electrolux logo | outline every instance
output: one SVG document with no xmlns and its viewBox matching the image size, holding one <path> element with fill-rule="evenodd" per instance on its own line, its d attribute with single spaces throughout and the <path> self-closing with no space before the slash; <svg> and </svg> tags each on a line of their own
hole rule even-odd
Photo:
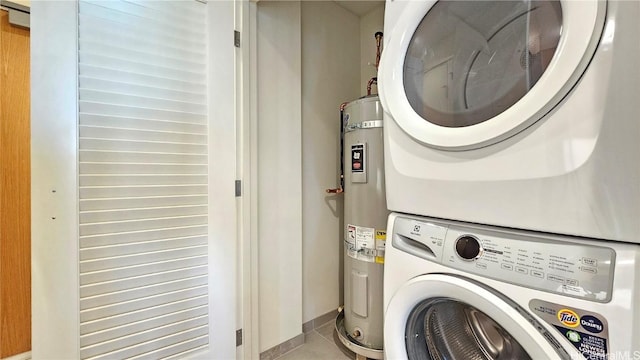
<svg viewBox="0 0 640 360">
<path fill-rule="evenodd" d="M 562 309 L 557 312 L 557 317 L 560 322 L 564 325 L 573 328 L 577 327 L 580 323 L 580 318 L 577 313 L 572 310 L 565 308 L 566 309 Z"/>
</svg>

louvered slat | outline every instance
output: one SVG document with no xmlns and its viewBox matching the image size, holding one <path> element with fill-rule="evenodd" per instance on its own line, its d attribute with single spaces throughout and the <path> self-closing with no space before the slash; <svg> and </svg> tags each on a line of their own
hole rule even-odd
<svg viewBox="0 0 640 360">
<path fill-rule="evenodd" d="M 206 154 L 207 149 L 206 145 L 196 144 L 163 143 L 148 141 L 122 140 L 86 139 L 80 139 L 80 148 L 84 150 L 101 150 L 124 151 L 151 152 L 184 153 L 182 154 Z"/>
<path fill-rule="evenodd" d="M 103 295 L 112 292 L 136 289 L 134 288 L 160 284 L 166 282 L 187 278 L 207 275 L 208 269 L 204 266 L 189 268 L 160 273 L 154 273 L 154 274 L 122 279 L 96 284 L 81 286 L 80 291 L 81 296 L 85 297 Z"/>
<path fill-rule="evenodd" d="M 148 175 L 124 176 L 104 174 L 102 175 L 84 175 L 79 178 L 80 186 L 105 186 L 148 185 L 159 185 L 182 184 L 206 184 L 207 179 L 207 175 L 154 175 L 152 174 Z"/>
<path fill-rule="evenodd" d="M 208 301 L 205 289 L 201 294 L 190 298 L 182 299 L 178 298 L 184 293 L 177 293 L 170 301 L 162 302 L 160 301 L 148 307 L 141 307 L 136 309 L 135 303 L 128 303 L 124 309 L 117 307 L 105 307 L 81 312 L 81 318 L 83 322 L 80 327 L 81 331 L 81 335 L 90 335 L 118 328 L 125 325 L 132 327 L 138 323 L 145 323 L 150 322 L 159 317 L 176 312 L 200 306 L 207 306 Z M 168 298 L 164 297 L 165 301 Z"/>
<path fill-rule="evenodd" d="M 149 241 L 138 243 L 133 243 L 105 246 L 106 247 L 85 248 L 80 251 L 80 257 L 81 261 L 88 260 L 92 260 L 105 257 L 110 257 L 123 256 L 167 250 L 181 248 L 187 248 L 197 246 L 202 246 L 207 244 L 207 236 L 194 236 L 192 237 L 184 237 L 172 239 L 166 239 L 154 241 Z"/>
<path fill-rule="evenodd" d="M 208 133 L 206 73 L 206 5 L 195 1 L 102 1 L 80 0 L 79 11 L 79 188 L 80 316 L 80 353 L 82 359 L 156 359 L 182 356 L 207 347 L 209 335 L 208 276 Z"/>
<path fill-rule="evenodd" d="M 163 99 L 179 99 L 179 101 L 203 104 L 206 102 L 206 98 L 201 94 L 169 89 L 147 85 L 143 85 L 132 83 L 128 83 L 118 82 L 107 79 L 103 79 L 87 76 L 79 78 L 81 88 L 92 89 L 100 89 L 111 92 L 119 92 L 123 94 L 146 96 Z"/>
<path fill-rule="evenodd" d="M 83 249 L 101 246 L 105 246 L 131 243 L 146 242 L 158 240 L 177 238 L 181 236 L 186 236 L 207 235 L 207 225 L 198 225 L 196 226 L 183 226 L 172 228 L 152 229 L 143 231 L 119 233 L 97 235 L 93 236 L 85 236 L 80 239 L 81 251 Z"/>
<path fill-rule="evenodd" d="M 114 339 L 125 336 L 129 334 L 148 330 L 157 327 L 181 321 L 181 320 L 199 317 L 206 315 L 208 311 L 206 306 L 189 307 L 185 310 L 176 311 L 176 312 L 160 316 L 156 316 L 151 319 L 131 323 L 121 326 L 113 326 L 113 322 L 108 330 L 100 331 L 94 331 L 89 335 L 85 335 L 81 336 L 81 346 L 87 346 Z M 194 304 L 187 304 L 188 307 Z"/>
<path fill-rule="evenodd" d="M 208 295 L 207 287 L 202 287 L 189 289 L 172 292 L 166 294 L 153 296 L 112 305 L 88 309 L 81 311 L 81 321 L 89 321 L 102 319 L 118 315 L 125 315 L 121 318 L 127 323 L 136 319 L 133 315 L 138 315 L 142 318 L 152 318 L 146 315 L 149 311 L 155 307 L 161 308 L 169 314 L 174 308 L 175 303 L 189 299 Z M 155 312 L 153 317 L 160 315 Z"/>
<path fill-rule="evenodd" d="M 79 153 L 80 161 L 87 162 L 121 162 L 126 160 L 134 162 L 149 162 L 154 161 L 157 163 L 178 163 L 201 164 L 207 164 L 207 155 L 189 154 L 169 154 L 155 153 L 133 152 L 111 151 L 99 151 L 85 150 Z"/>
<path fill-rule="evenodd" d="M 142 276 L 148 274 L 156 274 L 177 269 L 181 269 L 198 266 L 207 265 L 207 257 L 204 255 L 201 256 L 189 257 L 153 263 L 147 263 L 120 269 L 110 269 L 103 271 L 86 272 L 80 276 L 80 282 L 81 285 L 113 281 L 125 278 L 137 276 Z"/>
<path fill-rule="evenodd" d="M 80 114 L 95 114 L 117 116 L 138 118 L 148 120 L 157 120 L 174 121 L 179 120 L 182 122 L 187 122 L 197 124 L 206 124 L 206 116 L 202 114 L 168 110 L 129 106 L 125 104 L 112 104 L 103 102 L 87 101 L 81 98 L 79 102 Z"/>
<path fill-rule="evenodd" d="M 80 216 L 80 220 L 84 223 L 90 223 L 114 221 L 127 220 L 143 219 L 165 217 L 178 216 L 195 215 L 205 213 L 207 209 L 206 206 L 177 206 L 175 207 L 166 207 L 135 209 L 131 209 L 125 212 L 119 210 L 91 211 L 83 212 Z"/>
</svg>

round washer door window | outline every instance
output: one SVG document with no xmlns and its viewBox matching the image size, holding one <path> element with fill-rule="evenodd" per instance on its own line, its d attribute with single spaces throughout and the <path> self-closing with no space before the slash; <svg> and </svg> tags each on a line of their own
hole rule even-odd
<svg viewBox="0 0 640 360">
<path fill-rule="evenodd" d="M 492 144 L 510 136 L 541 118 L 562 100 L 584 73 L 594 53 L 604 26 L 606 2 L 594 0 L 577 1 L 555 0 L 496 0 L 490 1 L 443 0 L 407 2 L 397 20 L 391 27 L 380 67 L 380 95 L 384 109 L 406 133 L 426 145 L 451 150 L 467 150 Z"/>
<path fill-rule="evenodd" d="M 505 329 L 484 313 L 471 305 L 456 300 L 445 298 L 437 298 L 424 301 L 414 308 L 408 318 L 405 336 L 408 360 L 429 359 L 439 360 L 446 359 L 488 360 L 507 359 L 532 360 L 520 344 Z"/>
<path fill-rule="evenodd" d="M 487 286 L 472 279 L 452 274 L 427 274 L 412 278 L 395 290 L 386 306 L 384 322 L 384 343 L 385 359 L 424 359 L 429 360 L 462 359 L 484 360 L 493 359 L 548 359 L 565 360 L 580 356 L 576 349 L 569 345 L 565 348 L 557 341 L 544 328 L 527 310 L 506 296 Z M 514 287 L 513 291 L 520 291 Z"/>
</svg>

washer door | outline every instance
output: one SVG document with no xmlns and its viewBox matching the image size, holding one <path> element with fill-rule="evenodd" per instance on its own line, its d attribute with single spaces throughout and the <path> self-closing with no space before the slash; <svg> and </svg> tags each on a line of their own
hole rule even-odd
<svg viewBox="0 0 640 360">
<path fill-rule="evenodd" d="M 562 100 L 583 74 L 592 58 L 604 26 L 606 2 L 596 0 L 572 1 L 548 0 L 517 0 L 471 1 L 409 1 L 391 29 L 387 31 L 388 39 L 382 58 L 379 77 L 380 95 L 384 108 L 404 131 L 417 140 L 433 147 L 451 150 L 467 150 L 492 144 L 510 136 L 541 118 Z"/>
<path fill-rule="evenodd" d="M 575 349 L 569 349 L 570 355 L 537 320 L 525 310 L 503 295 L 473 280 L 453 275 L 430 274 L 414 278 L 400 288 L 391 299 L 385 313 L 384 331 L 385 341 L 384 347 L 386 359 L 431 359 L 435 360 L 448 359 L 482 360 L 505 359 L 562 359 L 581 358 Z"/>
</svg>

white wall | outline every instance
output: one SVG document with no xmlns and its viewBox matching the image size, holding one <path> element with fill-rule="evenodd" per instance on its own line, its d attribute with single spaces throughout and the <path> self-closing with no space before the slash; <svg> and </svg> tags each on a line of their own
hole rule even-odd
<svg viewBox="0 0 640 360">
<path fill-rule="evenodd" d="M 364 15 L 360 19 L 360 34 L 361 38 L 360 42 L 361 56 L 361 80 L 360 93 L 362 96 L 366 95 L 367 82 L 373 77 L 377 77 L 375 65 L 376 56 L 376 44 L 374 34 L 379 31 L 383 33 L 384 7 L 384 3 L 381 3 L 381 5 L 375 9 Z M 372 93 L 378 93 L 377 88 L 374 84 L 372 88 Z"/>
<path fill-rule="evenodd" d="M 258 101 L 257 107 L 258 139 L 258 230 L 259 264 L 259 302 L 260 352 L 293 338 L 302 333 L 302 239 L 301 100 L 301 7 L 298 1 L 262 1 L 258 3 L 257 26 L 257 79 Z"/>
<path fill-rule="evenodd" d="M 342 249 L 341 229 L 342 197 L 326 195 L 325 189 L 338 186 L 339 146 L 339 104 L 366 94 L 366 83 L 375 73 L 375 68 L 365 63 L 375 63 L 375 31 L 382 31 L 383 5 L 361 18 L 330 1 L 259 1 L 257 7 L 257 56 L 258 208 L 260 353 L 300 335 L 304 323 L 334 310 L 341 304 L 342 281 L 340 269 Z"/>
<path fill-rule="evenodd" d="M 359 94 L 360 68 L 360 22 L 358 17 L 331 1 L 308 1 L 302 3 L 302 167 L 303 275 L 303 322 L 307 322 L 336 309 L 340 304 L 342 281 L 340 269 L 342 244 L 340 233 L 343 208 L 342 195 L 327 195 L 324 189 L 337 187 L 339 179 L 339 104 L 355 99 Z"/>
</svg>

